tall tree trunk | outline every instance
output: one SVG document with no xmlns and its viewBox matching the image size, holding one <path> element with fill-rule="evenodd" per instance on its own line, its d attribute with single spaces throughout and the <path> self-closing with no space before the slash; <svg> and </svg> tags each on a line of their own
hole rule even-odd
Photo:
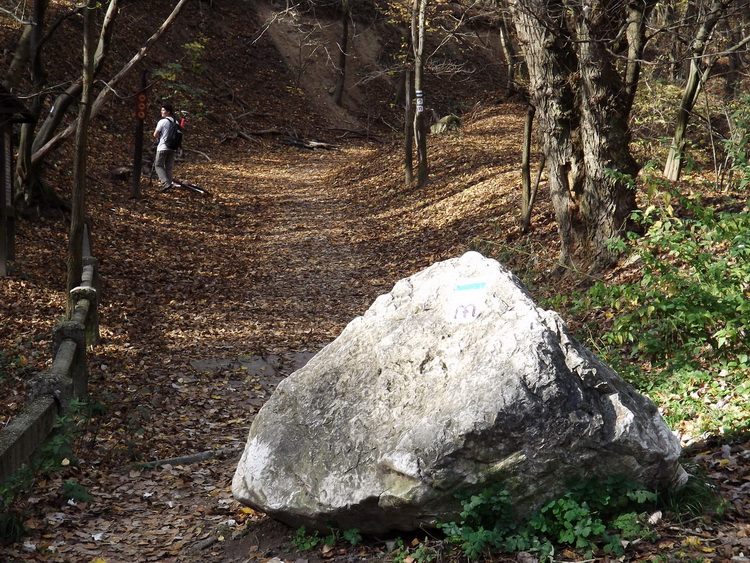
<svg viewBox="0 0 750 563">
<path fill-rule="evenodd" d="M 43 179 L 40 169 L 32 164 L 34 132 L 40 116 L 44 102 L 44 88 L 47 82 L 47 78 L 42 57 L 42 42 L 45 25 L 45 18 L 49 0 L 35 0 L 31 28 L 28 35 L 28 50 L 31 73 L 32 91 L 29 108 L 33 121 L 22 124 L 18 148 L 15 177 L 16 189 L 15 193 L 16 207 L 23 212 L 29 208 L 38 207 L 64 208 L 66 205 L 47 182 Z M 16 62 L 21 62 L 22 55 Z M 21 46 L 24 51 L 27 47 Z"/>
<path fill-rule="evenodd" d="M 672 181 L 677 181 L 681 175 L 687 135 L 687 129 L 691 112 L 697 100 L 701 85 L 701 73 L 696 60 L 691 60 L 690 69 L 678 110 L 668 156 L 665 165 L 663 173 L 666 178 Z"/>
<path fill-rule="evenodd" d="M 20 80 L 22 76 L 23 70 L 29 63 L 31 52 L 32 35 L 35 30 L 35 26 L 31 23 L 25 25 L 21 36 L 16 47 L 13 59 L 3 80 L 3 84 L 7 90 L 13 91 Z"/>
<path fill-rule="evenodd" d="M 513 44 L 508 28 L 508 24 L 506 20 L 506 15 L 503 11 L 499 23 L 499 31 L 502 49 L 507 63 L 507 83 L 506 81 L 507 95 L 509 96 L 518 90 L 518 74 L 520 71 L 520 64 L 518 59 L 518 55 Z"/>
<path fill-rule="evenodd" d="M 629 149 L 630 139 L 628 120 L 636 85 L 624 83 L 607 51 L 606 38 L 614 35 L 617 30 L 612 28 L 608 15 L 596 9 L 589 17 L 579 21 L 578 32 L 579 69 L 582 89 L 581 103 L 581 144 L 583 149 L 585 169 L 584 185 L 579 198 L 579 206 L 583 219 L 586 239 L 592 244 L 596 266 L 607 266 L 611 258 L 608 249 L 609 241 L 625 231 L 629 225 L 630 216 L 636 205 L 634 184 L 639 168 Z M 638 57 L 629 59 L 629 65 L 637 64 L 640 57 L 638 52 Z M 628 67 L 625 80 L 638 80 L 627 75 L 634 71 Z"/>
<path fill-rule="evenodd" d="M 524 139 L 522 153 L 521 171 L 522 181 L 522 199 L 520 229 L 522 233 L 527 233 L 531 224 L 531 215 L 537 192 L 541 174 L 544 166 L 544 156 L 540 162 L 539 171 L 535 184 L 531 184 L 531 152 L 533 125 L 535 110 L 534 105 L 528 104 L 524 132 Z"/>
<path fill-rule="evenodd" d="M 742 76 L 742 61 L 740 55 L 736 50 L 727 55 L 727 70 L 725 74 L 724 94 L 725 100 L 732 100 L 736 98 L 740 87 Z M 741 40 L 741 36 L 740 29 L 734 28 L 729 22 L 727 32 L 731 38 L 732 43 L 737 45 Z"/>
<path fill-rule="evenodd" d="M 36 152 L 39 148 L 49 141 L 59 127 L 68 109 L 78 100 L 83 88 L 83 76 L 74 82 L 61 94 L 53 102 L 49 113 L 35 136 L 32 152 Z M 108 54 L 114 29 L 114 25 L 118 11 L 118 0 L 110 0 L 106 15 L 102 24 L 93 64 L 93 73 L 95 77 L 99 74 Z"/>
<path fill-rule="evenodd" d="M 608 240 L 625 232 L 631 211 L 635 208 L 635 193 L 630 184 L 639 170 L 629 150 L 628 118 L 633 99 L 624 79 L 617 72 L 617 57 L 613 55 L 610 41 L 635 22 L 629 22 L 626 12 L 604 1 L 590 2 L 588 10 L 581 10 L 563 0 L 519 0 L 514 7 L 514 21 L 524 52 L 530 77 L 529 96 L 535 109 L 548 175 L 550 193 L 561 241 L 560 259 L 562 266 L 574 265 L 574 256 L 588 267 L 598 268 L 609 264 Z M 634 80 L 636 68 L 625 74 Z M 645 18 L 652 4 L 642 11 Z"/>
<path fill-rule="evenodd" d="M 413 181 L 413 153 L 412 149 L 413 143 L 413 105 L 411 85 L 411 71 L 407 66 L 404 70 L 404 82 L 405 86 L 404 93 L 405 97 L 404 148 L 405 184 L 405 188 L 410 188 Z"/>
<path fill-rule="evenodd" d="M 555 0 L 545 4 L 537 0 L 522 4 L 517 2 L 514 17 L 519 38 L 524 46 L 524 53 L 530 77 L 529 90 L 530 101 L 535 107 L 542 148 L 546 158 L 550 193 L 561 243 L 559 261 L 565 265 L 570 265 L 575 248 L 574 224 L 579 218 L 577 195 L 583 190 L 583 157 L 578 136 L 578 112 L 575 106 L 576 93 L 565 69 L 577 69 L 577 61 L 570 45 L 557 41 L 554 35 L 540 19 L 546 9 L 560 11 L 564 9 L 563 2 Z"/>
<path fill-rule="evenodd" d="M 687 128 L 690 116 L 696 103 L 703 84 L 708 79 L 713 65 L 717 59 L 716 55 L 705 57 L 706 51 L 709 46 L 711 35 L 715 27 L 724 16 L 728 7 L 732 0 L 714 0 L 711 4 L 707 13 L 691 44 L 688 78 L 684 87 L 669 153 L 664 169 L 664 174 L 667 179 L 674 181 L 679 179 L 683 163 Z"/>
<path fill-rule="evenodd" d="M 95 49 L 94 34 L 97 0 L 88 0 L 87 6 L 83 11 L 83 45 L 82 90 L 75 142 L 75 152 L 73 166 L 73 186 L 71 202 L 71 219 L 69 239 L 67 269 L 67 317 L 71 318 L 74 311 L 71 296 L 71 291 L 80 284 L 82 269 L 82 249 L 85 215 L 86 176 L 88 150 L 87 146 L 89 121 L 91 113 L 92 91 L 94 76 L 94 61 Z"/>
<path fill-rule="evenodd" d="M 335 104 L 341 106 L 345 83 L 348 45 L 350 11 L 350 0 L 342 0 L 341 40 L 339 46 L 339 61 L 337 71 L 337 78 L 334 91 L 333 98 Z"/>
<path fill-rule="evenodd" d="M 418 169 L 417 174 L 417 187 L 420 188 L 427 184 L 428 176 L 427 145 L 427 122 L 424 110 L 423 72 L 424 68 L 425 27 L 426 19 L 426 4 L 428 0 L 414 0 L 412 11 L 412 43 L 414 54 L 414 84 L 416 99 L 416 109 L 414 119 L 414 132 L 417 150 Z"/>
</svg>

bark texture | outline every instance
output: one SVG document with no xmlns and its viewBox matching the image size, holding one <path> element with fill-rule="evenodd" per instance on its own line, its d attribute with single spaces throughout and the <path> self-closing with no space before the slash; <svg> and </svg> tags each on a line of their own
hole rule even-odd
<svg viewBox="0 0 750 563">
<path fill-rule="evenodd" d="M 542 150 L 546 158 L 549 186 L 561 240 L 560 261 L 566 266 L 578 261 L 589 266 L 606 265 L 610 258 L 606 245 L 609 240 L 622 234 L 627 227 L 629 216 L 636 206 L 632 181 L 639 169 L 629 150 L 628 120 L 640 68 L 638 59 L 644 47 L 643 20 L 652 7 L 648 4 L 630 5 L 606 1 L 573 4 L 563 0 L 522 0 L 515 4 L 514 19 L 529 71 L 529 98 L 535 109 Z M 626 64 L 618 64 L 621 55 Z"/>
</svg>

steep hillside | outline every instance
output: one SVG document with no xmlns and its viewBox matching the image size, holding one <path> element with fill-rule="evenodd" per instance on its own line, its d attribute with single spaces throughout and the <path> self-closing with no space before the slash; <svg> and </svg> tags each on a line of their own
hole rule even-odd
<svg viewBox="0 0 750 563">
<path fill-rule="evenodd" d="M 180 111 L 188 113 L 190 148 L 209 154 L 229 142 L 247 147 L 289 133 L 336 142 L 346 138 L 389 140 L 402 134 L 401 75 L 402 44 L 409 29 L 395 26 L 382 15 L 355 11 L 349 41 L 345 91 L 340 106 L 333 103 L 332 91 L 336 80 L 341 29 L 341 23 L 335 14 L 304 12 L 272 0 L 230 2 L 220 0 L 187 2 L 173 25 L 115 89 L 107 107 L 93 124 L 92 169 L 101 172 L 113 164 L 126 164 L 131 160 L 134 100 L 142 72 L 148 72 L 149 117 L 146 121 L 147 140 L 161 102 L 168 100 Z M 492 29 L 480 29 L 447 41 L 445 36 L 431 35 L 425 90 L 427 111 L 437 116 L 468 111 L 478 100 L 499 99 L 503 68 Z M 98 91 L 133 57 L 171 11 L 175 2 L 156 0 L 146 3 L 122 1 L 108 61 L 98 78 Z M 80 16 L 73 16 L 67 3 L 52 1 L 48 21 L 60 23 L 43 52 L 50 83 L 42 116 L 67 84 L 80 74 Z M 19 34 L 19 22 L 0 13 L 0 41 L 9 66 Z M 53 168 L 69 169 L 65 158 L 69 149 L 61 148 L 49 162 Z M 26 73 L 21 74 L 17 92 L 32 92 Z"/>
</svg>

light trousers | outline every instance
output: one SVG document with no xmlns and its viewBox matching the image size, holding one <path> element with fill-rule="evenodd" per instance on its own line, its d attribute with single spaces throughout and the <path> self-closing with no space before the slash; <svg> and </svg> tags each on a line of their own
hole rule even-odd
<svg viewBox="0 0 750 563">
<path fill-rule="evenodd" d="M 172 185 L 174 164 L 175 160 L 175 150 L 159 150 L 156 154 L 154 165 L 159 180 L 163 188 L 167 188 Z"/>
</svg>

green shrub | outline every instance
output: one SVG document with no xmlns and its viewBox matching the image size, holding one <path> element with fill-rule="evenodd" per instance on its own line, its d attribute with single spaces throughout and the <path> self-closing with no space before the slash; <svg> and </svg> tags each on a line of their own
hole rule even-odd
<svg viewBox="0 0 750 563">
<path fill-rule="evenodd" d="M 439 554 L 438 550 L 432 546 L 437 544 L 430 542 L 426 537 L 424 541 L 420 541 L 416 538 L 407 546 L 402 537 L 397 537 L 394 542 L 393 548 L 391 551 L 391 555 L 393 563 L 427 563 L 438 560 Z"/>
<path fill-rule="evenodd" d="M 663 206 L 648 206 L 638 217 L 646 229 L 643 236 L 632 235 L 630 241 L 617 241 L 615 247 L 631 253 L 629 261 L 639 266 L 640 275 L 630 281 L 620 281 L 616 284 L 597 282 L 573 303 L 572 313 L 611 318 L 611 325 L 601 334 L 593 327 L 590 344 L 624 377 L 662 406 L 664 417 L 673 428 L 679 423 L 689 424 L 691 433 L 722 433 L 745 427 L 750 423 L 750 416 L 739 389 L 745 388 L 750 368 L 750 342 L 746 329 L 750 324 L 750 212 L 719 212 L 699 202 L 662 191 Z"/>
<path fill-rule="evenodd" d="M 313 549 L 324 542 L 324 539 L 320 537 L 319 532 L 316 530 L 308 533 L 305 526 L 302 526 L 296 530 L 291 542 L 292 546 L 300 551 L 308 551 Z"/>
<path fill-rule="evenodd" d="M 68 479 L 62 484 L 61 493 L 63 498 L 78 502 L 88 502 L 93 500 L 93 496 L 86 490 L 86 488 L 73 479 Z"/>
<path fill-rule="evenodd" d="M 315 530 L 311 532 L 307 531 L 305 526 L 302 526 L 295 531 L 294 536 L 291 541 L 292 546 L 300 551 L 309 551 L 319 546 L 324 545 L 332 547 L 336 544 L 339 538 L 339 531 L 329 527 L 329 533 L 325 536 L 321 536 L 319 531 Z M 341 533 L 341 538 L 352 546 L 356 546 L 362 542 L 362 535 L 358 529 L 352 528 Z"/>
<path fill-rule="evenodd" d="M 496 551 L 509 553 L 523 551 L 534 553 L 543 561 L 551 560 L 556 551 L 556 546 L 567 546 L 588 555 L 600 550 L 614 554 L 622 554 L 622 539 L 653 536 L 642 511 L 656 501 L 657 495 L 620 478 L 613 477 L 605 480 L 589 480 L 572 483 L 567 493 L 549 502 L 525 520 L 517 518 L 510 495 L 500 483 L 487 488 L 478 493 L 461 497 L 462 509 L 459 521 L 439 525 L 449 543 L 456 545 L 467 559 L 477 560 Z"/>
<path fill-rule="evenodd" d="M 703 366 L 708 359 L 716 362 L 741 361 L 746 364 L 750 353 L 750 341 L 746 338 L 744 329 L 750 321 L 750 301 L 747 294 L 747 285 L 750 281 L 750 221 L 749 213 L 717 213 L 709 207 L 703 207 L 684 200 L 693 217 L 657 216 L 649 209 L 639 218 L 648 228 L 646 235 L 634 241 L 633 250 L 641 264 L 642 276 L 636 282 L 613 284 L 598 282 L 589 291 L 584 306 L 610 308 L 615 316 L 612 327 L 603 337 L 610 346 L 627 347 L 632 358 L 653 361 L 658 365 Z"/>
</svg>

